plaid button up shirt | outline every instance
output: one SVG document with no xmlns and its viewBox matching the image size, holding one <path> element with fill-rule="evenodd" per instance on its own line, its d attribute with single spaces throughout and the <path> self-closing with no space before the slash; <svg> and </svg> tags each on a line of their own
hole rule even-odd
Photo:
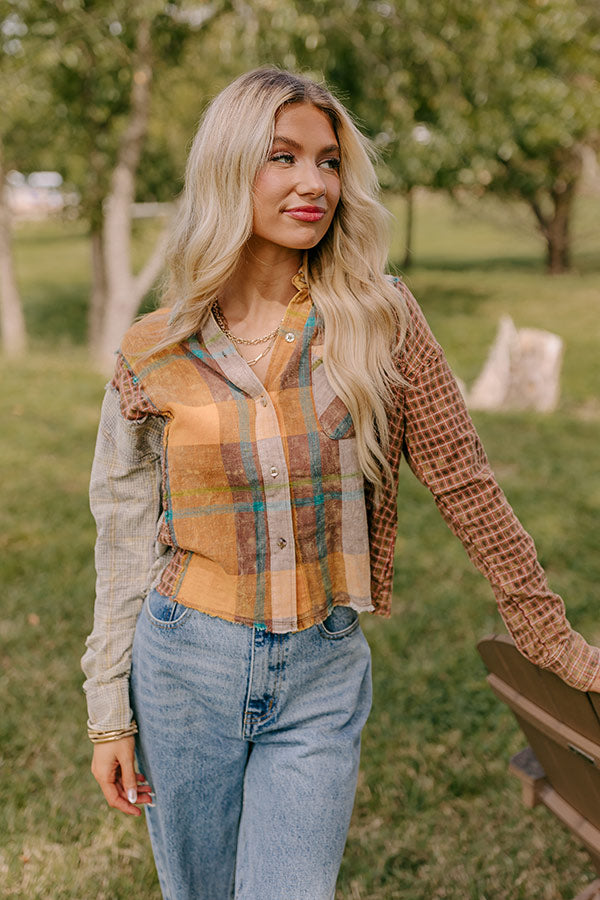
<svg viewBox="0 0 600 900">
<path fill-rule="evenodd" d="M 550 669 L 579 689 L 588 688 L 600 667 L 600 653 L 569 627 L 561 597 L 550 591 L 530 536 L 522 528 L 496 482 L 442 350 L 434 338 L 413 296 L 399 283 L 410 317 L 410 328 L 398 363 L 405 382 L 388 413 L 390 440 L 388 457 L 393 475 L 376 503 L 370 485 L 365 492 L 369 550 L 371 599 L 375 613 L 389 616 L 397 519 L 398 468 L 403 454 L 419 480 L 430 489 L 445 521 L 462 542 L 471 559 L 490 582 L 502 616 L 520 651 L 535 663 Z M 189 553 L 179 546 L 163 517 L 156 529 L 161 510 L 161 479 L 164 487 L 164 419 L 140 388 L 140 378 L 122 367 L 105 399 L 91 483 L 92 508 L 98 525 L 96 560 L 98 574 L 95 625 L 83 661 L 90 727 L 106 731 L 127 726 L 130 721 L 128 682 L 132 637 L 142 600 L 150 584 L 158 583 L 161 591 L 173 596 Z M 324 619 L 336 598 L 320 580 L 321 600 L 305 615 L 289 607 L 279 625 L 280 630 L 293 630 Z M 361 543 L 360 514 L 337 533 L 338 548 L 329 541 L 327 552 L 338 553 L 349 537 Z M 203 333 L 204 347 L 210 354 L 229 353 L 211 324 Z M 227 619 L 251 622 L 252 618 L 236 615 L 235 591 L 228 605 L 215 612 Z M 326 413 L 336 397 L 323 390 L 321 413 Z M 355 607 L 369 608 L 370 602 L 362 587 Z M 307 308 L 301 333 L 314 326 Z M 203 609 L 203 604 L 179 598 L 184 603 Z M 345 418 L 333 406 L 338 426 Z M 246 364 L 237 357 L 235 363 L 245 374 Z M 349 603 L 349 597 L 342 592 L 338 602 Z M 289 535 L 297 549 L 299 534 Z M 199 346 L 189 345 L 198 360 Z"/>
<path fill-rule="evenodd" d="M 122 414 L 129 420 L 153 412 L 164 417 L 162 542 L 176 549 L 157 586 L 159 593 L 183 604 L 232 621 L 283 633 L 309 627 L 327 617 L 334 604 L 350 605 L 360 611 L 371 609 L 369 551 L 363 479 L 359 466 L 352 418 L 329 384 L 322 361 L 323 349 L 316 314 L 303 279 L 295 277 L 297 292 L 286 309 L 264 381 L 260 381 L 210 315 L 197 338 L 147 357 L 147 352 L 162 334 L 167 314 L 163 309 L 142 320 L 125 336 L 114 382 L 120 393 Z"/>
</svg>

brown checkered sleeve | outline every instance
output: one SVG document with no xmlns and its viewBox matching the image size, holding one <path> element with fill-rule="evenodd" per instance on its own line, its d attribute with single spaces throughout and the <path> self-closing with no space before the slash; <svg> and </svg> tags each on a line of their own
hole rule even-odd
<svg viewBox="0 0 600 900">
<path fill-rule="evenodd" d="M 587 690 L 600 669 L 600 650 L 590 646 L 570 627 L 561 598 L 549 589 L 545 575 L 538 561 L 533 540 L 522 527 L 497 483 L 455 380 L 439 345 L 436 351 L 411 377 L 412 386 L 406 393 L 404 420 L 405 427 L 403 452 L 411 468 L 421 482 L 429 488 L 444 519 L 463 544 L 471 560 L 490 582 L 506 625 L 521 652 L 536 664 L 553 671 L 575 688 Z"/>
</svg>

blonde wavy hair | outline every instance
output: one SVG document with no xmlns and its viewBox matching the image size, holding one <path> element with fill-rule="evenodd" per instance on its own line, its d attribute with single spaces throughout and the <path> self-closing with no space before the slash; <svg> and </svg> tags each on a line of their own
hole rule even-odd
<svg viewBox="0 0 600 900">
<path fill-rule="evenodd" d="M 388 249 L 388 213 L 377 199 L 379 188 L 372 161 L 375 151 L 355 125 L 345 108 L 326 88 L 305 77 L 271 67 L 254 70 L 237 78 L 212 101 L 200 124 L 189 154 L 182 200 L 167 255 L 168 271 L 162 304 L 172 307 L 167 332 L 153 352 L 187 339 L 203 325 L 220 290 L 235 269 L 253 226 L 253 187 L 257 173 L 269 157 L 278 112 L 289 104 L 308 103 L 323 111 L 330 120 L 340 146 L 340 198 L 331 226 L 319 244 L 305 254 L 305 278 L 323 326 L 325 370 L 332 386 L 349 409 L 355 427 L 359 462 L 364 475 L 379 491 L 384 475 L 390 476 L 386 455 L 388 444 L 387 404 L 391 401 L 393 388 L 401 383 L 396 360 L 408 323 L 401 294 L 384 272 Z"/>
</svg>

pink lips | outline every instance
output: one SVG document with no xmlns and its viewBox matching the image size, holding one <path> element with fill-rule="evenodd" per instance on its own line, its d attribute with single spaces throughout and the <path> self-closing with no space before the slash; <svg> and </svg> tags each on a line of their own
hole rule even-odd
<svg viewBox="0 0 600 900">
<path fill-rule="evenodd" d="M 295 219 L 308 222 L 316 222 L 321 220 L 325 214 L 325 210 L 318 207 L 310 206 L 302 207 L 287 209 L 286 208 L 285 213 Z"/>
</svg>

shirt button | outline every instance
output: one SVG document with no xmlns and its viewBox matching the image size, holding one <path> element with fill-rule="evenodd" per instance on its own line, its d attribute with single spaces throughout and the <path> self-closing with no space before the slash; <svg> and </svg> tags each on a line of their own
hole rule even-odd
<svg viewBox="0 0 600 900">
<path fill-rule="evenodd" d="M 282 538 L 282 537 L 278 539 L 277 544 L 280 549 L 284 549 L 287 545 L 286 539 Z"/>
<path fill-rule="evenodd" d="M 270 469 L 270 473 L 273 478 L 276 478 L 278 475 L 278 471 L 276 467 L 274 466 L 273 465 Z"/>
<path fill-rule="evenodd" d="M 268 402 L 266 397 L 262 396 L 259 399 L 262 406 L 265 407 L 268 405 Z"/>
<path fill-rule="evenodd" d="M 286 342 L 290 343 L 294 341 L 295 340 L 295 336 L 292 332 L 288 332 L 287 334 L 286 332 L 285 338 Z"/>
</svg>

